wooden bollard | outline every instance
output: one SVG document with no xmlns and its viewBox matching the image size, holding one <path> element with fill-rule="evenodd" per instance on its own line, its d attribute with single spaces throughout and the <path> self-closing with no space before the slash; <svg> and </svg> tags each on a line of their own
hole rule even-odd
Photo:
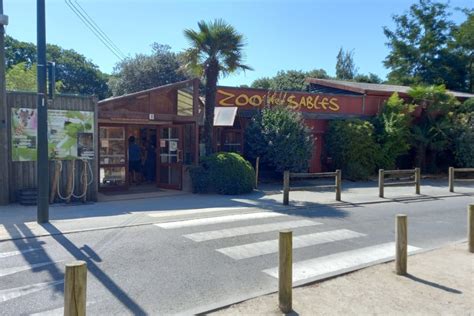
<svg viewBox="0 0 474 316">
<path fill-rule="evenodd" d="M 449 173 L 448 177 L 449 187 L 449 192 L 454 192 L 454 167 L 449 167 Z"/>
<path fill-rule="evenodd" d="M 379 197 L 383 198 L 384 196 L 384 169 L 379 169 L 379 179 L 378 183 L 379 187 Z"/>
<path fill-rule="evenodd" d="M 472 205 L 468 205 L 468 238 L 469 252 L 474 253 L 474 204 L 470 204 Z"/>
<path fill-rule="evenodd" d="M 420 168 L 415 168 L 415 186 L 416 194 L 420 194 L 421 178 L 421 172 Z"/>
<path fill-rule="evenodd" d="M 396 273 L 399 275 L 406 275 L 407 271 L 407 249 L 408 245 L 407 238 L 407 215 L 396 215 L 396 258 L 395 262 L 396 268 Z"/>
<path fill-rule="evenodd" d="M 259 172 L 259 165 L 260 157 L 258 157 L 256 158 L 255 171 L 255 187 L 257 190 L 258 186 Z"/>
<path fill-rule="evenodd" d="M 288 170 L 286 170 L 285 172 L 284 170 L 283 185 L 283 203 L 284 205 L 288 205 L 289 203 L 289 192 L 290 188 L 289 187 L 290 179 L 290 175 Z"/>
<path fill-rule="evenodd" d="M 87 267 L 86 262 L 82 261 L 76 261 L 66 264 L 65 276 L 64 291 L 64 316 L 86 316 L 86 299 L 87 277 Z"/>
<path fill-rule="evenodd" d="M 339 169 L 338 169 L 336 171 L 336 199 L 337 201 L 341 201 L 342 182 L 341 170 Z"/>
<path fill-rule="evenodd" d="M 283 231 L 279 233 L 279 307 L 282 313 L 287 313 L 291 312 L 292 308 L 292 231 Z"/>
</svg>

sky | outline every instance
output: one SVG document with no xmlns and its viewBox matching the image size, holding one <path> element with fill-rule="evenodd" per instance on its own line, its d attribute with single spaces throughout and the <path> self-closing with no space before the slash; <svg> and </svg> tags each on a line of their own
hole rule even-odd
<svg viewBox="0 0 474 316">
<path fill-rule="evenodd" d="M 360 73 L 374 73 L 384 78 L 388 71 L 382 64 L 389 51 L 383 31 L 384 26 L 393 29 L 392 15 L 402 14 L 416 1 L 408 0 L 229 0 L 69 0 L 78 3 L 126 56 L 133 56 L 138 53 L 151 53 L 151 43 L 167 44 L 176 52 L 186 49 L 189 44 L 182 33 L 184 29 L 197 29 L 197 21 L 223 18 L 245 36 L 245 63 L 252 67 L 254 71 L 240 72 L 219 80 L 219 84 L 233 86 L 249 84 L 257 78 L 273 76 L 280 70 L 309 70 L 323 68 L 332 76 L 335 72 L 336 56 L 340 48 L 354 51 L 354 61 Z M 78 51 L 100 67 L 103 72 L 111 73 L 119 59 L 103 45 L 72 11 L 64 0 L 46 0 L 47 42 Z M 4 13 L 10 17 L 6 33 L 22 41 L 36 42 L 36 0 L 4 0 Z M 474 7 L 473 0 L 450 0 L 451 7 Z M 452 19 L 458 24 L 466 18 L 461 12 L 453 10 Z"/>
</svg>

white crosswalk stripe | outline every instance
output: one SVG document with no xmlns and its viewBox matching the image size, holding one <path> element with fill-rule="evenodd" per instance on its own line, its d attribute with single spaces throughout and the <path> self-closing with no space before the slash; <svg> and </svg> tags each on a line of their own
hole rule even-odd
<svg viewBox="0 0 474 316">
<path fill-rule="evenodd" d="M 34 264 L 23 266 L 10 268 L 0 269 L 0 277 L 2 277 L 16 273 L 23 271 L 25 271 L 38 268 L 49 265 L 55 264 L 58 262 L 62 262 L 60 261 L 53 261 L 55 262 L 48 261 L 50 262 L 46 262 Z"/>
<path fill-rule="evenodd" d="M 29 248 L 29 249 L 14 251 L 0 253 L 0 258 L 5 258 L 22 254 L 34 251 L 41 250 L 44 248 Z"/>
<path fill-rule="evenodd" d="M 217 251 L 234 259 L 239 260 L 264 255 L 278 252 L 278 239 L 265 241 L 217 249 Z M 361 237 L 365 236 L 365 234 L 358 233 L 347 229 L 339 229 L 341 230 L 336 230 L 310 234 L 306 235 L 296 236 L 293 237 L 293 249 L 301 248 L 320 244 L 343 240 Z"/>
<path fill-rule="evenodd" d="M 189 227 L 214 224 L 224 223 L 254 219 L 259 219 L 276 217 L 289 216 L 281 213 L 269 212 L 259 212 L 255 213 L 249 213 L 212 217 L 195 219 L 169 222 L 154 224 L 155 226 L 166 229 L 171 229 Z"/>
<path fill-rule="evenodd" d="M 3 302 L 16 298 L 33 293 L 46 289 L 46 288 L 58 285 L 65 282 L 62 280 L 58 281 L 56 281 L 50 282 L 40 283 L 24 286 L 16 288 L 3 290 L 0 290 L 0 303 Z"/>
<path fill-rule="evenodd" d="M 354 270 L 367 264 L 392 259 L 395 254 L 395 243 L 387 243 L 353 250 L 334 254 L 326 256 L 298 262 L 293 264 L 293 282 L 320 277 L 327 277 L 334 273 L 342 273 L 350 270 Z M 263 270 L 263 272 L 273 277 L 278 278 L 278 267 Z M 408 252 L 412 252 L 421 249 L 413 246 L 408 246 Z"/>
<path fill-rule="evenodd" d="M 183 236 L 194 241 L 199 242 L 220 239 L 241 236 L 261 233 L 268 232 L 285 229 L 291 229 L 310 226 L 321 225 L 321 223 L 308 220 L 296 220 L 294 221 L 289 221 L 266 224 L 246 226 L 233 228 L 210 231 L 200 232 L 185 235 Z"/>
</svg>

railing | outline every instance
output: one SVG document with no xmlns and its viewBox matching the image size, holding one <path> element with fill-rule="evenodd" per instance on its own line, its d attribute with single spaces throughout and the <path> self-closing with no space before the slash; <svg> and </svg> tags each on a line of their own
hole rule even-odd
<svg viewBox="0 0 474 316">
<path fill-rule="evenodd" d="M 291 189 L 291 191 L 304 190 L 316 188 L 335 188 L 336 198 L 337 201 L 341 201 L 341 170 L 336 170 L 335 172 L 313 173 L 291 173 L 288 171 L 284 171 L 283 188 L 283 204 L 288 206 L 289 202 L 289 193 Z M 327 177 L 335 177 L 335 184 L 333 185 L 304 186 L 298 187 L 290 187 L 290 179 L 299 178 L 324 178 Z"/>
<path fill-rule="evenodd" d="M 384 187 L 389 186 L 398 186 L 414 184 L 415 186 L 415 193 L 420 195 L 420 181 L 421 177 L 420 168 L 414 168 L 416 169 L 394 170 L 389 170 L 379 169 L 379 179 L 378 183 L 379 189 L 379 197 L 384 198 Z M 414 181 L 397 181 L 385 183 L 385 175 L 409 175 L 414 177 Z"/>
<path fill-rule="evenodd" d="M 474 181 L 474 179 L 455 179 L 455 173 L 464 173 L 473 172 L 474 174 L 474 168 L 459 168 L 449 167 L 449 192 L 454 192 L 454 182 L 457 181 Z"/>
</svg>

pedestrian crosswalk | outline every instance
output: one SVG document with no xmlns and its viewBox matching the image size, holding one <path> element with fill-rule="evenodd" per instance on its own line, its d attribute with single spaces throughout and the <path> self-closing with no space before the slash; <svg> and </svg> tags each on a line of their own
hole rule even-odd
<svg viewBox="0 0 474 316">
<path fill-rule="evenodd" d="M 220 240 L 236 244 L 225 247 L 216 246 L 214 250 L 227 257 L 237 261 L 278 253 L 278 239 L 249 242 L 241 244 L 239 238 L 259 240 L 259 236 L 272 232 L 277 232 L 283 230 L 294 230 L 293 241 L 293 250 L 337 242 L 348 242 L 365 237 L 371 237 L 366 234 L 347 229 L 324 229 L 324 224 L 317 221 L 288 214 L 269 211 L 261 212 L 225 215 L 193 219 L 188 219 L 159 223 L 154 225 L 167 230 L 179 229 L 180 236 L 197 243 L 214 242 L 218 246 Z M 369 246 L 299 261 L 293 263 L 293 283 L 299 283 L 306 280 L 313 280 L 354 270 L 367 265 L 393 259 L 395 255 L 395 243 L 374 244 Z M 278 265 L 261 270 L 265 274 L 278 279 Z M 238 225 L 236 227 L 212 229 L 216 224 L 224 223 Z M 271 223 L 255 224 L 256 220 L 276 221 Z M 412 252 L 421 249 L 413 246 L 408 246 L 408 251 Z M 187 228 L 193 228 L 192 232 L 188 233 L 183 230 Z M 316 228 L 317 232 L 307 232 Z M 304 233 L 300 233 L 299 229 L 304 229 Z"/>
</svg>

